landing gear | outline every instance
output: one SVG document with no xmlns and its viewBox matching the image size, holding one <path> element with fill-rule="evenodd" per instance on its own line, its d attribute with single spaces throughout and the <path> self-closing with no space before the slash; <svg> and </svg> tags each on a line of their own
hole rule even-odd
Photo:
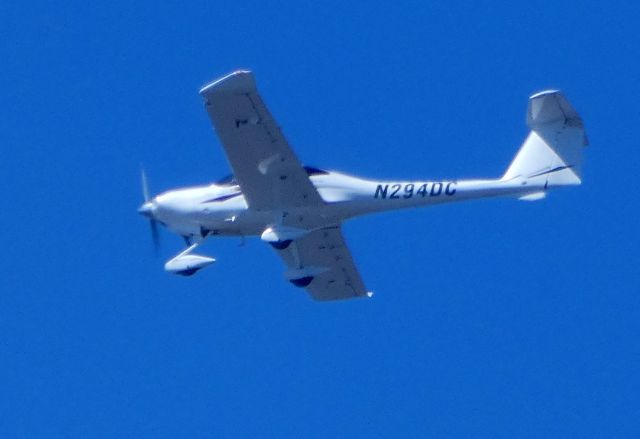
<svg viewBox="0 0 640 439">
<path fill-rule="evenodd" d="M 190 253 L 197 248 L 204 240 L 203 238 L 201 241 L 193 244 L 185 250 L 167 262 L 164 267 L 166 271 L 183 276 L 190 276 L 205 267 L 215 262 L 215 258 L 194 254 Z M 188 237 L 184 237 L 187 242 Z"/>
<path fill-rule="evenodd" d="M 286 240 L 269 242 L 270 245 L 274 248 L 278 250 L 283 250 L 289 247 L 289 245 L 294 241 L 290 239 Z"/>
</svg>

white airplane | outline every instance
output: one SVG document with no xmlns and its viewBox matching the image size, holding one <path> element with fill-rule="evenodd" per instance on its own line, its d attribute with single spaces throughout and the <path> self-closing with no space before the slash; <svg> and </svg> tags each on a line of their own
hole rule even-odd
<svg viewBox="0 0 640 439">
<path fill-rule="evenodd" d="M 285 278 L 298 287 L 304 287 L 315 300 L 331 300 L 370 296 L 353 261 L 341 232 L 341 222 L 363 214 L 495 196 L 512 196 L 524 200 L 540 200 L 553 187 L 580 185 L 583 148 L 588 144 L 581 118 L 559 91 L 544 91 L 530 96 L 526 122 L 531 131 L 503 176 L 496 179 L 470 180 L 375 181 L 302 165 L 296 156 L 258 93 L 253 74 L 249 71 L 236 71 L 204 86 L 200 91 L 207 111 L 235 174 L 210 185 L 172 190 L 149 199 L 146 179 L 143 172 L 144 203 L 138 212 L 150 219 L 154 240 L 157 241 L 157 222 L 185 238 L 188 248 L 167 262 L 165 271 L 187 276 L 215 262 L 214 258 L 193 254 L 194 250 L 208 238 L 215 236 L 258 236 L 273 247 L 286 264 Z"/>
</svg>

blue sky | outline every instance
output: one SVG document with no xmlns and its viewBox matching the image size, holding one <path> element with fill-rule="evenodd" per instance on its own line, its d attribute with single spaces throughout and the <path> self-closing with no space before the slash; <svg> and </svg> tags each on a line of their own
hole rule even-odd
<svg viewBox="0 0 640 439">
<path fill-rule="evenodd" d="M 635 130 L 638 124 L 640 7 L 635 1 L 423 2 L 75 2 L 6 2 L 0 5 L 0 105 L 2 278 L 0 300 L 0 437 L 637 437 L 639 433 L 640 293 L 637 175 L 640 159 Z M 536 204 L 498 199 L 366 217 L 345 224 L 346 238 L 374 299 L 317 304 L 282 279 L 283 263 L 260 241 L 219 240 L 204 246 L 220 262 L 190 279 L 173 277 L 162 271 L 163 262 L 182 248 L 182 240 L 165 232 L 160 256 L 153 256 L 147 223 L 135 213 L 140 202 L 139 165 L 145 164 L 153 192 L 212 181 L 230 171 L 196 91 L 203 83 L 237 68 L 254 69 L 261 93 L 303 162 L 365 176 L 398 179 L 500 176 L 525 136 L 524 114 L 528 95 L 543 88 L 561 88 L 583 116 L 590 140 L 582 187 L 557 191 Z"/>
</svg>

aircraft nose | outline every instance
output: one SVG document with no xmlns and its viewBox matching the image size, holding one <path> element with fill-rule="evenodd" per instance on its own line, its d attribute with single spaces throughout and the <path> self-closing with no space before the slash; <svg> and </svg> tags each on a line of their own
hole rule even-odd
<svg viewBox="0 0 640 439">
<path fill-rule="evenodd" d="M 155 210 L 155 206 L 153 202 L 154 201 L 146 201 L 145 203 L 141 205 L 138 209 L 138 213 L 148 218 L 153 219 L 153 215 Z"/>
</svg>

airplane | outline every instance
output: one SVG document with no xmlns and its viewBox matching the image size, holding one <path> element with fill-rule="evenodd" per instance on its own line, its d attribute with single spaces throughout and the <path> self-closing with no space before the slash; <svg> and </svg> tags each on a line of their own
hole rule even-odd
<svg viewBox="0 0 640 439">
<path fill-rule="evenodd" d="M 215 262 L 214 258 L 193 253 L 206 239 L 217 236 L 259 237 L 271 246 L 286 264 L 285 278 L 297 287 L 305 288 L 313 299 L 324 301 L 372 296 L 365 286 L 343 237 L 341 225 L 344 221 L 364 214 L 489 197 L 509 196 L 528 201 L 543 199 L 551 188 L 580 185 L 583 150 L 588 144 L 582 119 L 559 90 L 545 90 L 529 97 L 526 121 L 530 132 L 504 174 L 500 178 L 467 180 L 377 181 L 303 165 L 295 155 L 260 95 L 252 71 L 238 70 L 206 85 L 199 91 L 234 174 L 208 185 L 171 190 L 150 198 L 144 170 L 141 177 L 145 202 L 137 211 L 150 220 L 153 239 L 157 243 L 159 223 L 184 238 L 188 247 L 165 264 L 165 271 L 188 277 Z"/>
</svg>

